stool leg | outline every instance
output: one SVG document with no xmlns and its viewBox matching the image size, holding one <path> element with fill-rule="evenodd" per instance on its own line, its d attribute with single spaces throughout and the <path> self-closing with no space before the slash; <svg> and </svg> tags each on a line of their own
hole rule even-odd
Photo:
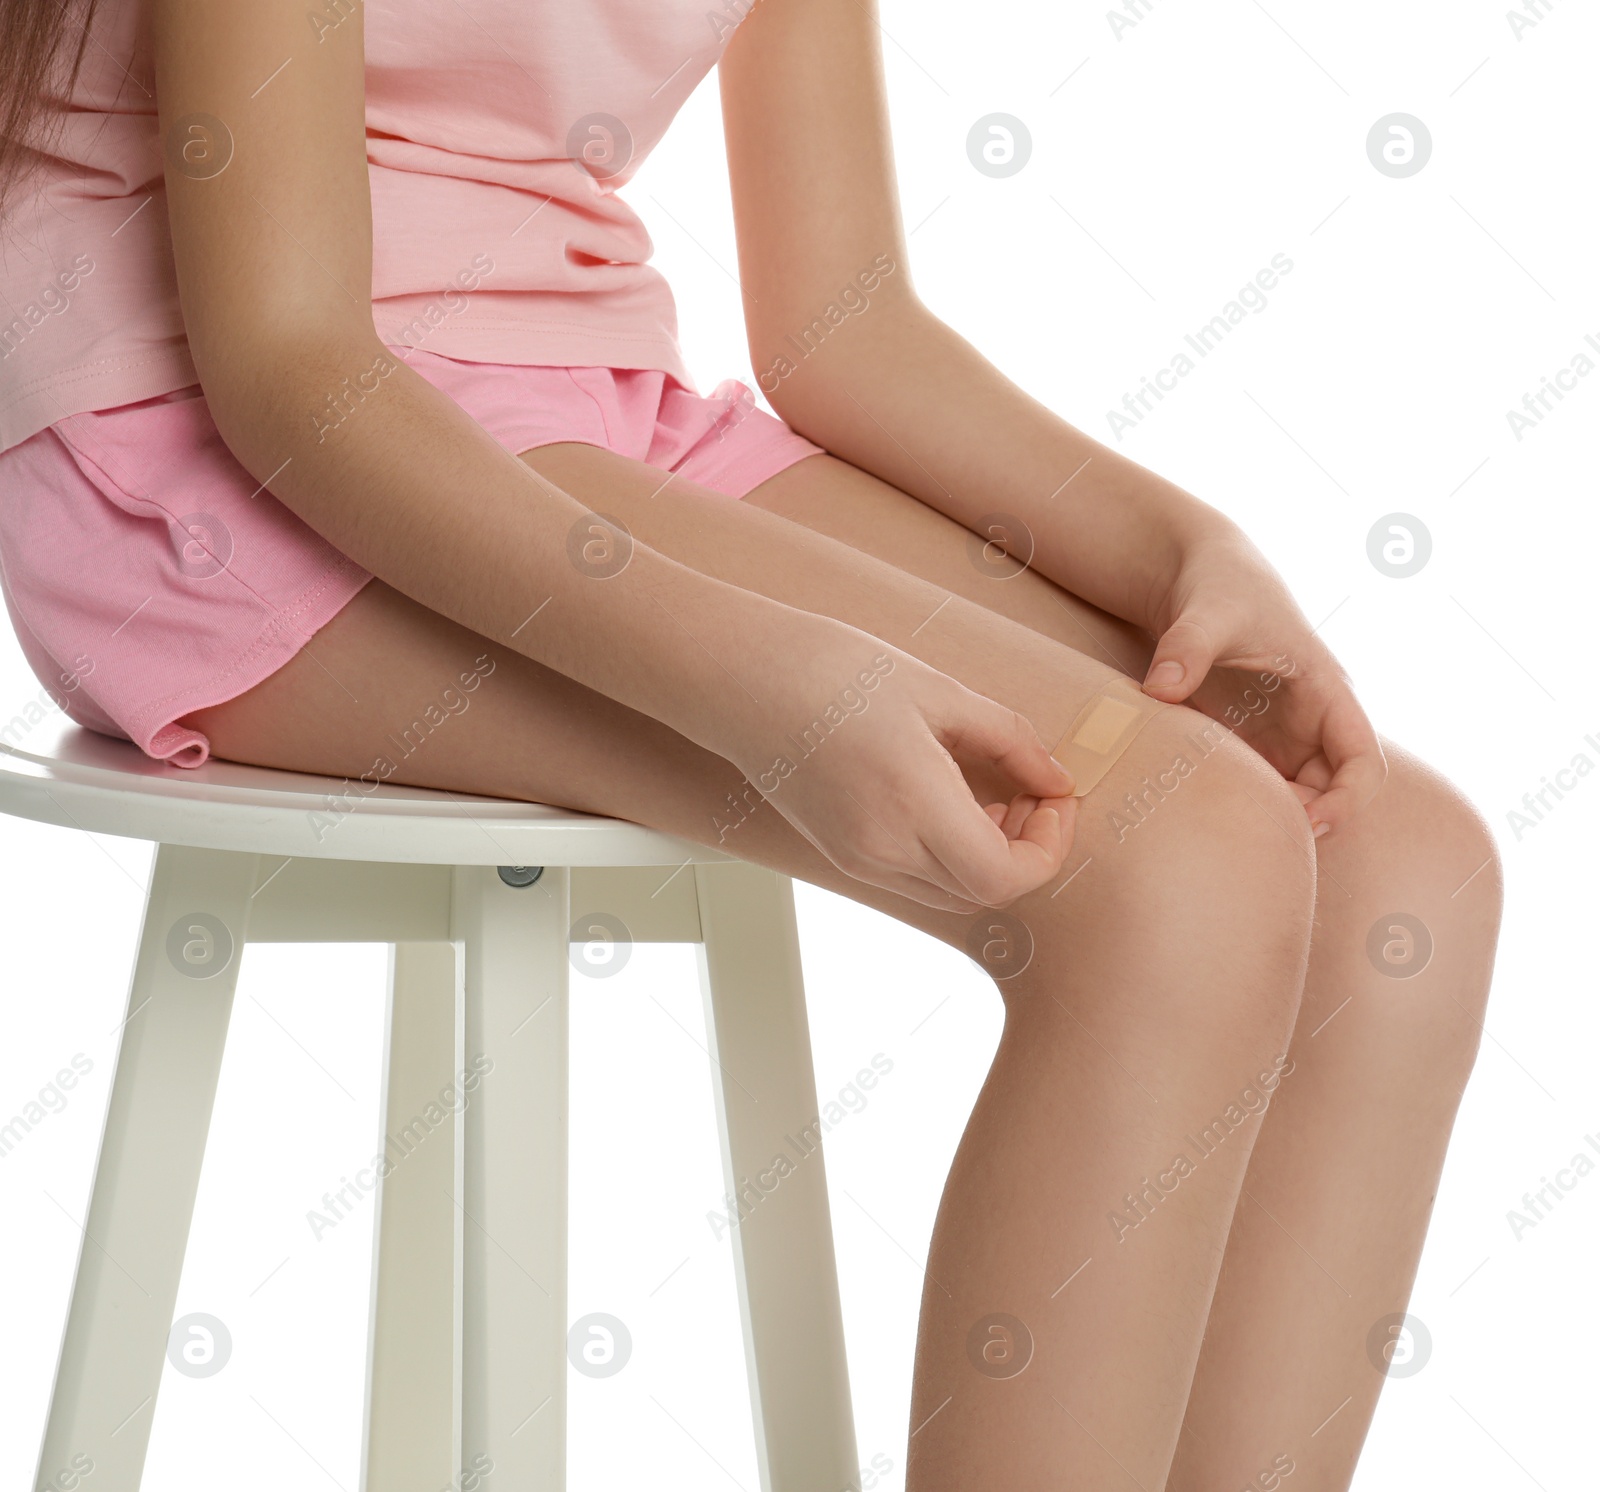
<svg viewBox="0 0 1600 1492">
<path fill-rule="evenodd" d="M 740 862 L 695 867 L 702 932 L 701 967 L 727 1190 L 745 1216 L 731 1232 L 763 1492 L 832 1492 L 859 1487 L 856 1444 L 791 882 L 769 870 Z M 764 1193 L 752 1178 L 773 1175 L 777 1157 L 787 1157 L 792 1169 Z"/>
<path fill-rule="evenodd" d="M 55 1477 L 91 1461 L 96 1492 L 135 1492 L 140 1483 L 182 1268 L 258 866 L 257 855 L 161 845 L 156 854 L 92 1191 L 35 1485 L 56 1485 Z"/>
<path fill-rule="evenodd" d="M 460 1214 L 454 1204 L 458 1112 L 473 1101 L 480 1078 L 469 1072 L 464 1084 L 457 1061 L 457 956 L 454 944 L 440 942 L 392 944 L 381 1151 L 378 1230 L 375 1242 L 362 1492 L 436 1492 L 454 1481 L 455 1308 L 455 1258 Z"/>
<path fill-rule="evenodd" d="M 481 1083 L 459 1119 L 462 1141 L 458 1202 L 461 1212 L 460 1381 L 459 1462 L 462 1472 L 493 1470 L 490 1486 L 556 1492 L 566 1486 L 566 1307 L 569 874 L 550 866 L 533 886 L 505 885 L 493 867 L 457 867 L 453 880 L 452 935 L 460 947 L 463 1012 L 462 1066 L 482 1071 Z"/>
</svg>

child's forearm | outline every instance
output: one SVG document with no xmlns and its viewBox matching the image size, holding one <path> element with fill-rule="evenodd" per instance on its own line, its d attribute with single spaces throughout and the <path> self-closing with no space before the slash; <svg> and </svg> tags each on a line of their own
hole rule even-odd
<svg viewBox="0 0 1600 1492">
<path fill-rule="evenodd" d="M 421 603 L 674 728 L 712 750 L 726 751 L 717 722 L 739 713 L 738 680 L 761 678 L 794 614 L 790 608 L 686 567 L 606 526 L 580 502 L 528 469 L 451 400 L 376 342 L 343 336 L 318 346 L 299 342 L 289 356 L 260 358 L 253 373 L 232 368 L 208 389 L 213 416 L 234 455 L 290 509 L 356 562 Z"/>
<path fill-rule="evenodd" d="M 1026 526 L 1018 557 L 1103 609 L 1141 625 L 1152 625 L 1151 598 L 1164 594 L 1187 546 L 1199 538 L 1231 531 L 1232 525 L 1219 511 L 1066 423 L 1013 383 L 947 325 L 907 297 L 873 307 L 863 323 L 848 327 L 783 377 L 768 398 L 793 427 L 839 456 L 891 482 L 976 532 L 987 533 L 986 519 L 1003 514 Z"/>
</svg>

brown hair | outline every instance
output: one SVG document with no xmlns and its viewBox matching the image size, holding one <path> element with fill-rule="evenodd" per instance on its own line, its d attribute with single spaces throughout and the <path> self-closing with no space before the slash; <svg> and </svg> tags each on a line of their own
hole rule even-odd
<svg viewBox="0 0 1600 1492">
<path fill-rule="evenodd" d="M 37 163 L 38 153 L 49 143 L 50 127 L 41 128 L 47 93 L 67 97 L 81 69 L 98 0 L 0 0 L 0 211 Z"/>
</svg>

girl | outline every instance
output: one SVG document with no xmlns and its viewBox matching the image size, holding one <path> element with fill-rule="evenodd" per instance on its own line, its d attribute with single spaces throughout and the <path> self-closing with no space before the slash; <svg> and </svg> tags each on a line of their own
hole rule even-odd
<svg viewBox="0 0 1600 1492">
<path fill-rule="evenodd" d="M 0 328 L 0 558 L 12 620 L 31 663 L 74 719 L 185 768 L 208 756 L 354 779 L 439 688 L 469 669 L 485 674 L 472 703 L 399 764 L 395 780 L 632 818 L 853 897 L 973 953 L 995 973 L 1005 1032 L 953 1165 L 931 1244 L 909 1422 L 908 1485 L 919 1492 L 996 1487 L 1347 1487 L 1407 1301 L 1450 1128 L 1477 1046 L 1501 896 L 1493 845 L 1479 818 L 1445 781 L 1373 732 L 1341 670 L 1260 554 L 1219 511 L 1077 431 L 1012 384 L 918 301 L 897 206 L 874 14 L 866 0 L 482 0 L 427 6 L 407 0 L 4 1 L 5 327 Z M 672 299 L 619 192 L 710 67 L 719 66 L 750 354 L 775 419 L 738 383 L 697 395 L 679 356 Z M 1147 721 L 1096 762 L 1062 741 L 1107 690 Z"/>
</svg>

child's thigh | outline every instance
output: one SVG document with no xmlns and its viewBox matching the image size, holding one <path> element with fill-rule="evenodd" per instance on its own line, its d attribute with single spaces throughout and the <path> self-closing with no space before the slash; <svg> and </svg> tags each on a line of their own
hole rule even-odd
<svg viewBox="0 0 1600 1492">
<path fill-rule="evenodd" d="M 982 952 L 997 925 L 1015 931 L 1034 953 L 1034 969 L 1060 997 L 1092 984 L 1110 993 L 1149 986 L 1159 967 L 1237 955 L 1241 910 L 1248 909 L 1253 942 L 1294 920 L 1309 862 L 1303 815 L 1287 789 L 1274 797 L 1271 768 L 1228 738 L 1205 760 L 1191 743 L 1203 719 L 1180 707 L 1165 707 L 1082 803 L 1076 841 L 1058 879 L 1017 900 L 996 924 L 987 913 L 944 913 L 846 876 L 787 823 L 775 803 L 750 794 L 738 768 L 662 724 L 443 617 L 375 578 L 286 665 L 237 698 L 186 715 L 184 722 L 206 733 L 219 758 L 352 780 L 375 768 L 390 782 L 549 804 L 634 821 L 735 855 L 873 906 L 968 952 Z M 394 744 L 447 682 L 469 668 L 481 676 L 468 704 L 405 753 Z M 1039 692 L 1080 688 L 1046 663 L 1034 681 Z M 1195 762 L 1180 779 L 1171 762 L 1184 753 Z M 1125 801 L 1143 793 L 1136 828 Z M 1022 985 L 1003 984 L 1008 1000 Z"/>
<path fill-rule="evenodd" d="M 397 765 L 394 781 L 548 803 L 643 822 L 846 894 L 965 947 L 972 933 L 972 916 L 939 913 L 846 877 L 791 827 L 773 804 L 760 802 L 729 832 L 728 801 L 751 802 L 738 769 L 678 733 L 409 600 L 375 579 L 285 667 L 244 695 L 189 717 L 222 757 L 352 778 L 394 753 L 390 741 L 450 678 L 488 652 L 496 666 L 463 712 Z M 1079 950 L 1074 969 L 1116 976 L 1143 964 L 1122 939 L 1154 921 L 1165 934 L 1141 942 L 1151 956 L 1170 938 L 1204 945 L 1238 902 L 1298 898 L 1308 855 L 1304 814 L 1279 777 L 1254 753 L 1194 711 L 1164 705 L 1080 805 L 1076 840 L 1059 883 L 1040 887 L 1009 909 L 1046 945 Z M 585 503 L 624 522 L 639 541 L 728 582 L 852 623 L 1019 711 L 1053 747 L 1106 683 L 1126 677 L 1108 664 L 879 557 L 755 506 L 676 481 L 663 488 L 659 470 L 595 448 L 568 445 L 535 452 L 529 463 Z M 905 510 L 884 508 L 889 553 Z M 738 673 L 737 639 L 717 639 L 727 666 Z M 996 785 L 974 771 L 972 785 L 985 802 Z M 1102 941 L 1110 949 L 1104 961 L 1082 956 Z"/>
<path fill-rule="evenodd" d="M 1004 514 L 992 515 L 984 534 L 976 534 L 890 483 L 832 455 L 820 455 L 788 467 L 754 489 L 744 501 L 875 556 L 1134 677 L 1143 678 L 1153 652 L 1153 640 L 1143 630 L 1090 604 L 1024 563 L 1031 552 L 1031 537 L 1021 521 Z M 1011 539 L 1005 548 L 990 540 L 1002 536 Z"/>
<path fill-rule="evenodd" d="M 656 469 L 589 446 L 565 445 L 527 452 L 522 459 L 574 496 L 624 522 L 639 541 L 725 581 L 855 624 L 1022 714 L 1054 749 L 1093 699 L 1110 685 L 1128 687 L 1127 664 L 1139 671 L 1137 635 L 1030 571 L 1002 580 L 979 572 L 981 541 L 927 506 L 831 457 L 811 456 L 736 501 L 675 479 L 664 484 Z M 1084 950 L 1111 928 L 1133 929 L 1152 914 L 1165 917 L 1168 932 L 1202 947 L 1217 927 L 1230 923 L 1234 901 L 1298 903 L 1313 866 L 1306 815 L 1282 776 L 1226 727 L 1187 707 L 1162 705 L 1079 804 L 1074 843 L 1060 881 L 1021 898 L 1011 909 L 1055 944 Z M 1076 646 L 1008 613 L 1012 605 L 1037 619 L 1063 615 Z M 1011 795 L 1009 786 L 968 771 L 982 802 Z M 1001 593 L 1018 598 L 1004 610 L 985 602 Z M 1114 953 L 1130 969 L 1140 961 Z"/>
<path fill-rule="evenodd" d="M 830 457 L 810 457 L 738 501 L 675 477 L 664 484 L 660 470 L 596 447 L 568 442 L 524 452 L 523 461 L 572 496 L 625 525 L 634 539 L 695 569 L 801 609 L 839 618 L 890 643 L 1031 720 L 1047 747 L 1059 741 L 1081 708 L 1111 679 L 1127 675 L 1119 660 L 1080 633 L 1075 646 L 988 604 L 982 588 L 1012 583 L 1033 593 L 1030 609 L 1040 621 L 1064 593 L 1031 571 L 1014 582 L 988 582 L 972 571 L 973 594 L 923 571 L 938 568 L 940 547 L 964 553 L 967 531 L 898 490 L 877 484 L 895 498 L 863 511 L 855 530 L 837 538 L 817 523 L 823 511 L 838 513 L 841 474 L 872 478 Z M 784 481 L 796 514 L 772 512 L 762 504 Z M 737 640 L 729 640 L 724 665 L 738 675 Z M 799 516 L 812 496 L 817 510 Z"/>
</svg>

